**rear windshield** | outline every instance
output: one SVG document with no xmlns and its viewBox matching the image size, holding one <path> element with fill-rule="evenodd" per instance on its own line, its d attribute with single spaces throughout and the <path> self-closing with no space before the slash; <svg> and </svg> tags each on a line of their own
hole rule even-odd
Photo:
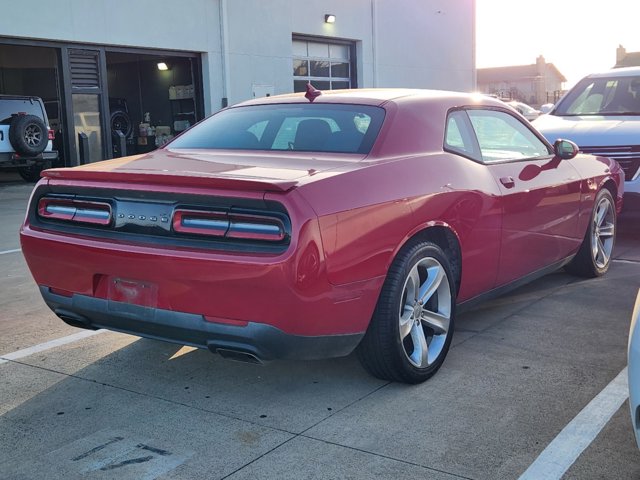
<svg viewBox="0 0 640 480">
<path fill-rule="evenodd" d="M 310 104 L 280 104 L 237 107 L 222 111 L 197 125 L 170 143 L 169 149 L 230 149 L 283 151 L 303 151 L 365 154 L 369 152 L 378 134 L 384 118 L 384 109 L 375 106 Z"/>
<path fill-rule="evenodd" d="M 7 99 L 0 97 L 0 124 L 10 124 L 12 117 L 12 115 L 20 113 L 35 115 L 42 119 L 43 117 L 43 113 L 42 108 L 38 100 L 33 99 Z"/>
<path fill-rule="evenodd" d="M 621 77 L 608 77 L 586 78 L 579 82 L 561 101 L 553 114 L 562 116 L 593 115 L 640 115 L 640 76 L 625 76 Z"/>
</svg>

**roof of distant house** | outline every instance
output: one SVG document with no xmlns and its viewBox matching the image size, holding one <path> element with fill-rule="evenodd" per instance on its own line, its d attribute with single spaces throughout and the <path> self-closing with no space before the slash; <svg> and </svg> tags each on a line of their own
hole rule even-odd
<svg viewBox="0 0 640 480">
<path fill-rule="evenodd" d="M 640 66 L 640 52 L 628 52 L 630 53 L 625 53 L 624 57 L 616 63 L 615 68 L 625 67 Z"/>
<path fill-rule="evenodd" d="M 528 78 L 533 79 L 539 76 L 536 63 L 530 65 L 510 66 L 504 67 L 482 68 L 477 69 L 477 82 L 482 84 L 491 83 L 522 80 Z M 546 67 L 552 71 L 562 83 L 568 81 L 561 72 L 557 69 L 553 63 L 546 63 Z"/>
</svg>

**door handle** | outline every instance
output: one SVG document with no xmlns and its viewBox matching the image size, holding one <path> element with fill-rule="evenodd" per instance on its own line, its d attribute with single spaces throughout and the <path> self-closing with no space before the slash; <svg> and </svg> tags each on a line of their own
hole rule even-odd
<svg viewBox="0 0 640 480">
<path fill-rule="evenodd" d="M 509 176 L 507 177 L 502 177 L 500 178 L 500 182 L 507 188 L 512 188 L 515 186 L 515 182 L 513 178 L 514 177 Z"/>
</svg>

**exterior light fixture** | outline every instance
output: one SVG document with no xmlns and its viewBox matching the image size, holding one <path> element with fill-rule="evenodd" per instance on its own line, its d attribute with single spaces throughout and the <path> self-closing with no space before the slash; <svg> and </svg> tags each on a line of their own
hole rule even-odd
<svg viewBox="0 0 640 480">
<path fill-rule="evenodd" d="M 167 63 L 163 62 L 158 62 L 157 65 L 158 70 L 162 71 L 166 71 L 169 70 Z"/>
<path fill-rule="evenodd" d="M 336 22 L 336 16 L 333 14 L 325 14 L 325 23 L 327 23 L 332 24 Z"/>
</svg>

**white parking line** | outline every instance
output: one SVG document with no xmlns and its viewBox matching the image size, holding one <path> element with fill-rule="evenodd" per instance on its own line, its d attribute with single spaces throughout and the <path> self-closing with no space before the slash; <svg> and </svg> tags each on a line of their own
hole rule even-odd
<svg viewBox="0 0 640 480">
<path fill-rule="evenodd" d="M 8 250 L 4 251 L 0 251 L 0 255 L 14 253 L 19 252 L 22 250 L 19 248 L 17 249 Z"/>
<path fill-rule="evenodd" d="M 613 259 L 612 262 L 619 263 L 632 264 L 636 265 L 640 263 L 640 261 L 635 260 L 617 259 Z"/>
<path fill-rule="evenodd" d="M 10 353 L 2 355 L 0 355 L 0 364 L 6 363 L 9 361 L 29 356 L 33 354 L 64 345 L 105 332 L 106 330 L 88 330 L 53 340 L 30 347 Z"/>
<path fill-rule="evenodd" d="M 627 366 L 564 428 L 520 477 L 519 480 L 553 480 L 560 479 L 576 460 L 579 456 L 592 442 L 628 397 Z"/>
</svg>

